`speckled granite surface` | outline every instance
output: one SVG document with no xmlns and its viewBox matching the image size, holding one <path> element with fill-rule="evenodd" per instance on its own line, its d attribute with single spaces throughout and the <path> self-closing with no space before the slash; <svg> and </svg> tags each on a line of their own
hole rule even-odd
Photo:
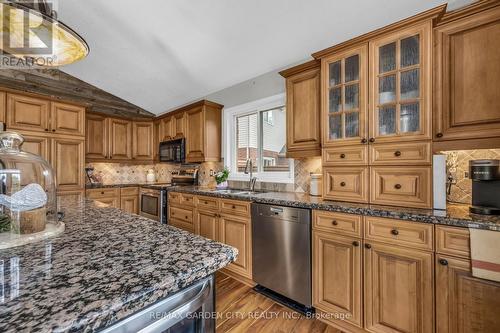
<svg viewBox="0 0 500 333">
<path fill-rule="evenodd" d="M 169 185 L 169 183 L 114 183 L 112 184 L 86 184 L 86 189 L 90 189 L 111 188 L 116 188 L 135 187 L 145 187 L 145 188 L 157 186 L 162 185 Z"/>
<path fill-rule="evenodd" d="M 447 211 L 439 210 L 433 210 L 406 208 L 387 206 L 360 204 L 337 201 L 329 201 L 303 193 L 285 192 L 267 192 L 251 194 L 232 194 L 216 192 L 212 189 L 200 187 L 170 187 L 169 191 L 183 192 L 225 198 L 229 198 L 276 205 L 324 210 L 370 216 L 385 217 L 418 222 L 440 224 L 453 226 L 477 228 L 496 231 L 500 231 L 500 216 L 487 216 L 474 214 L 470 214 L 467 205 L 457 204 L 449 205 Z"/>
<path fill-rule="evenodd" d="M 65 215 L 66 231 L 62 236 L 32 244 L 0 251 L 0 332 L 94 332 L 133 312 L 183 288 L 229 264 L 237 255 L 236 249 L 142 217 L 125 213 L 117 209 L 105 207 L 96 202 L 65 199 L 61 201 Z"/>
</svg>

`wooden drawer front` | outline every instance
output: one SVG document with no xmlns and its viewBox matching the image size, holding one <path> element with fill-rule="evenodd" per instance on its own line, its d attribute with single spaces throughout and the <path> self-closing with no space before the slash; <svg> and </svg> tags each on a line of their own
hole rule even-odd
<svg viewBox="0 0 500 333">
<path fill-rule="evenodd" d="M 462 228 L 442 226 L 436 225 L 436 252 L 441 254 L 445 254 L 467 258 L 470 258 L 470 236 L 468 228 Z"/>
<path fill-rule="evenodd" d="M 197 208 L 201 209 L 218 210 L 219 208 L 219 199 L 211 197 L 203 196 L 197 196 L 196 199 Z"/>
<path fill-rule="evenodd" d="M 179 193 L 173 192 L 169 192 L 168 195 L 168 204 L 180 204 L 181 196 L 181 194 Z"/>
<path fill-rule="evenodd" d="M 416 222 L 411 222 L 393 219 L 374 217 L 367 217 L 365 219 L 365 225 L 364 232 L 366 240 L 371 240 L 378 241 L 425 250 L 433 250 L 433 224 L 420 223 Z"/>
<path fill-rule="evenodd" d="M 194 225 L 190 223 L 186 222 L 182 220 L 174 219 L 169 219 L 169 220 L 168 224 L 170 225 L 189 232 L 194 233 Z"/>
<path fill-rule="evenodd" d="M 352 165 L 367 165 L 368 161 L 368 146 L 353 146 L 349 147 L 344 147 L 324 149 L 322 154 L 323 158 L 323 166 Z"/>
<path fill-rule="evenodd" d="M 323 168 L 324 172 L 323 178 L 324 180 L 324 197 L 328 199 L 344 201 L 363 202 L 368 202 L 369 193 L 368 188 L 369 175 L 368 168 L 362 167 L 329 167 Z"/>
<path fill-rule="evenodd" d="M 374 145 L 370 145 L 370 165 L 404 165 L 408 164 L 427 165 L 431 164 L 432 155 L 430 142 L 422 142 L 418 143 L 397 143 Z"/>
<path fill-rule="evenodd" d="M 194 195 L 190 194 L 187 194 L 181 193 L 180 198 L 180 204 L 190 206 L 194 206 Z"/>
<path fill-rule="evenodd" d="M 193 225 L 193 214 L 192 210 L 182 209 L 184 208 L 170 206 L 169 209 L 169 219 L 174 219 L 189 223 L 189 224 Z"/>
<path fill-rule="evenodd" d="M 139 188 L 137 187 L 123 187 L 125 188 L 121 188 L 121 195 L 123 196 L 127 196 L 138 195 L 139 193 Z"/>
<path fill-rule="evenodd" d="M 377 204 L 409 207 L 426 208 L 431 208 L 431 167 L 372 167 L 370 176 L 371 184 L 370 203 Z"/>
<path fill-rule="evenodd" d="M 323 211 L 317 210 L 313 210 L 313 229 L 323 231 L 333 232 L 337 234 L 342 234 L 350 236 L 362 237 L 363 216 L 357 215 Z"/>
<path fill-rule="evenodd" d="M 86 190 L 86 196 L 91 199 L 115 197 L 119 198 L 120 194 L 120 189 L 118 188 L 104 188 L 100 189 L 92 189 Z"/>
<path fill-rule="evenodd" d="M 248 202 L 235 200 L 221 199 L 221 211 L 224 212 L 241 216 L 249 216 L 250 214 L 250 203 Z"/>
</svg>

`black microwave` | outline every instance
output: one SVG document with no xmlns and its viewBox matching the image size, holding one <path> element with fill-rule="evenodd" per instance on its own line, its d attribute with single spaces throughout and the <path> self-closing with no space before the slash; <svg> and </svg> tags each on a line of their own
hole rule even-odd
<svg viewBox="0 0 500 333">
<path fill-rule="evenodd" d="M 185 139 L 183 138 L 178 139 L 161 142 L 159 146 L 159 158 L 160 162 L 179 163 L 185 163 Z"/>
</svg>

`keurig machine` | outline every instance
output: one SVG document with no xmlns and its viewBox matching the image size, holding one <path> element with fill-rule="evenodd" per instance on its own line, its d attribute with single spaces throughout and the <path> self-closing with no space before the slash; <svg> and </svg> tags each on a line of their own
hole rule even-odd
<svg viewBox="0 0 500 333">
<path fill-rule="evenodd" d="M 470 213 L 489 215 L 500 215 L 500 160 L 495 160 L 473 160 L 469 161 L 469 171 L 472 182 L 472 205 L 470 208 Z"/>
</svg>

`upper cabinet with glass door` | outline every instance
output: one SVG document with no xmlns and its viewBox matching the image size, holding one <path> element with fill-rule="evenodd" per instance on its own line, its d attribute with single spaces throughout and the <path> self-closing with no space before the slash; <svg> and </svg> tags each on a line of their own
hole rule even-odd
<svg viewBox="0 0 500 333">
<path fill-rule="evenodd" d="M 352 144 L 366 143 L 367 137 L 367 61 L 368 45 L 362 45 L 345 51 L 336 53 L 328 57 L 322 58 L 322 105 L 323 121 L 325 129 L 323 132 L 323 146 L 325 147 Z"/>
<path fill-rule="evenodd" d="M 431 98 L 430 94 L 431 84 L 431 37 L 432 27 L 430 21 L 418 25 L 392 32 L 370 42 L 370 142 L 386 142 L 408 140 L 430 139 L 431 123 L 430 115 L 431 107 Z"/>
</svg>

